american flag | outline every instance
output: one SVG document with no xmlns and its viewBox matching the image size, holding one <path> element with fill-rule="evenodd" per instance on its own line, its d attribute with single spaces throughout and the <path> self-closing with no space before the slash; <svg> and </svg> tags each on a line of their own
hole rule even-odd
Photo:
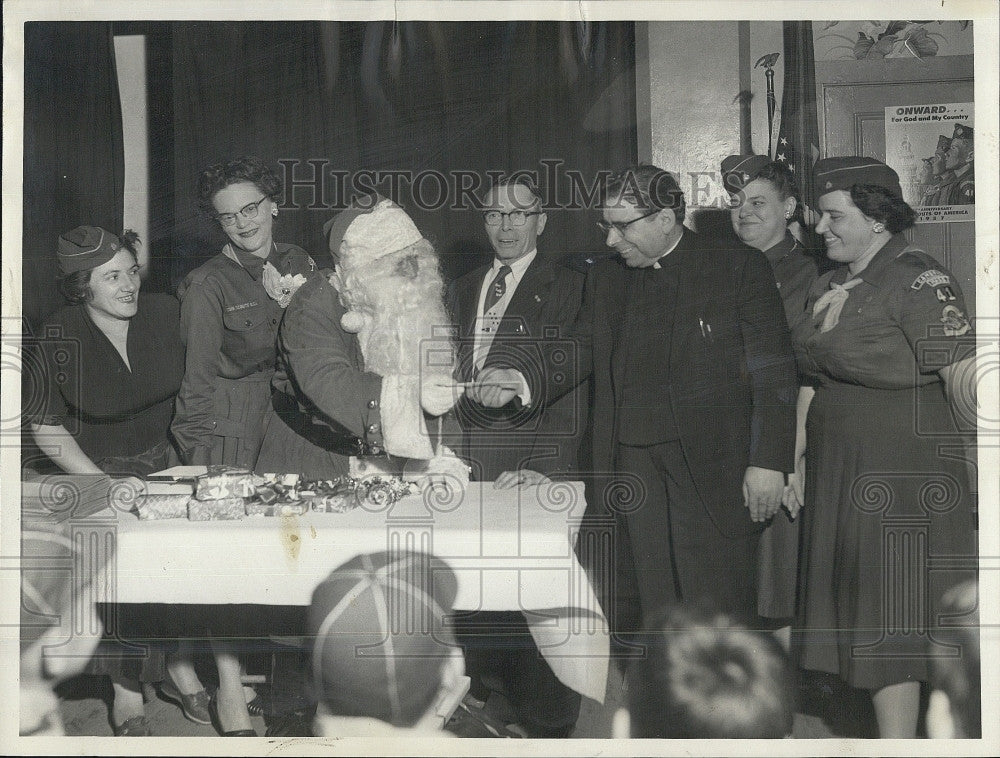
<svg viewBox="0 0 1000 758">
<path fill-rule="evenodd" d="M 814 210 L 815 204 L 812 194 L 811 179 L 812 166 L 819 157 L 819 144 L 812 23 L 807 21 L 787 21 L 783 23 L 784 39 L 784 84 L 781 105 L 781 117 L 778 137 L 774 150 L 773 160 L 786 164 L 793 172 L 801 190 L 804 204 Z"/>
</svg>

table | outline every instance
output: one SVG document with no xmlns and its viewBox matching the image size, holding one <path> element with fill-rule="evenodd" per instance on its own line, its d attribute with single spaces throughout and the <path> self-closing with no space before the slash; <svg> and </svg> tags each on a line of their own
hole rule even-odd
<svg viewBox="0 0 1000 758">
<path fill-rule="evenodd" d="M 603 703 L 609 659 L 609 627 L 592 588 L 572 548 L 586 504 L 581 482 L 557 482 L 527 489 L 494 490 L 491 483 L 472 483 L 464 492 L 447 495 L 412 495 L 381 509 L 369 504 L 344 514 L 310 512 L 301 516 L 253 517 L 232 521 L 191 522 L 186 519 L 140 520 L 131 513 L 109 509 L 88 518 L 89 522 L 106 518 L 117 536 L 116 574 L 110 592 L 118 603 L 258 604 L 309 605 L 313 589 L 335 567 L 361 553 L 408 548 L 433 553 L 447 562 L 458 576 L 457 610 L 522 610 L 540 650 L 560 680 L 573 689 Z"/>
</svg>

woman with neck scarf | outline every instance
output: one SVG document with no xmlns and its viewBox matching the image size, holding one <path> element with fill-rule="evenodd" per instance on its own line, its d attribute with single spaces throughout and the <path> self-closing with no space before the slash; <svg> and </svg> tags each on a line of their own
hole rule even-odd
<svg viewBox="0 0 1000 758">
<path fill-rule="evenodd" d="M 792 638 L 799 667 L 839 675 L 848 685 L 871 691 L 881 737 L 911 738 L 916 735 L 921 682 L 927 682 L 935 626 L 943 591 L 974 571 L 976 551 L 967 469 L 958 456 L 938 452 L 945 442 L 960 449 L 956 420 L 975 421 L 975 345 L 968 311 L 957 279 L 928 253 L 909 243 L 902 232 L 914 223 L 915 213 L 903 200 L 897 172 L 878 160 L 852 156 L 821 159 L 813 170 L 820 217 L 815 231 L 824 237 L 828 257 L 840 266 L 817 279 L 806 305 L 807 315 L 794 326 L 793 335 L 800 372 L 813 387 L 803 389 L 800 403 L 809 402 L 805 431 L 798 441 L 798 453 L 805 456 L 802 562 L 798 613 Z M 785 497 L 799 499 L 800 483 L 795 480 Z M 945 562 L 941 570 L 927 571 L 930 562 Z"/>
</svg>

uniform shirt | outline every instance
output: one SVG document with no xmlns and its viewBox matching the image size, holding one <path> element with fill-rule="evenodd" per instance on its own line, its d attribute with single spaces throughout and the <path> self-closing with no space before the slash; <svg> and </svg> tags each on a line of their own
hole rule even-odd
<svg viewBox="0 0 1000 758">
<path fill-rule="evenodd" d="M 277 333 L 282 314 L 282 307 L 266 293 L 262 281 L 262 272 L 265 260 L 243 251 L 235 251 L 228 243 L 223 251 L 187 276 L 178 290 L 181 306 L 181 332 L 186 350 L 186 369 L 177 401 L 177 410 L 172 429 L 183 452 L 208 444 L 213 433 L 212 418 L 220 414 L 225 415 L 227 409 L 215 409 L 213 400 L 217 378 L 240 379 L 256 373 L 274 371 Z M 272 263 L 281 275 L 314 272 L 315 265 L 307 252 L 293 245 L 274 244 L 266 261 Z"/>
<path fill-rule="evenodd" d="M 975 200 L 974 165 L 971 161 L 955 172 L 953 181 L 949 184 L 942 187 L 941 204 L 954 205 L 974 204 Z"/>
<path fill-rule="evenodd" d="M 511 264 L 506 264 L 495 258 L 492 266 L 484 278 L 477 303 L 477 316 L 474 333 L 473 361 L 477 369 L 481 368 L 488 354 L 497 330 L 516 289 L 525 272 L 537 255 L 537 249 L 534 249 Z M 482 313 L 489 288 L 503 265 L 510 265 L 511 271 L 505 279 L 506 289 L 504 294 L 490 310 L 487 314 Z"/>
<path fill-rule="evenodd" d="M 184 354 L 179 332 L 179 305 L 171 295 L 139 293 L 137 314 L 129 321 L 126 350 L 131 368 L 127 366 L 106 335 L 97 327 L 83 305 L 64 307 L 45 320 L 40 343 L 44 372 L 25 372 L 26 388 L 31 388 L 24 404 L 24 416 L 38 425 L 63 425 L 75 439 L 83 452 L 95 463 L 108 457 L 137 455 L 166 440 L 175 396 L 181 384 L 184 368 Z"/>
<path fill-rule="evenodd" d="M 787 231 L 782 241 L 763 252 L 771 266 L 783 303 L 787 320 L 790 327 L 803 315 L 810 290 L 818 275 L 816 261 L 806 254 L 805 247 Z"/>
<path fill-rule="evenodd" d="M 908 247 L 904 237 L 897 233 L 875 256 L 859 276 L 862 282 L 850 290 L 836 326 L 824 333 L 819 331 L 824 312 L 802 319 L 792 333 L 800 372 L 822 383 L 843 382 L 881 389 L 904 389 L 939 381 L 938 370 L 968 356 L 971 347 L 957 339 L 972 332 L 960 286 L 952 275 L 933 258 L 922 251 Z M 852 278 L 846 265 L 819 277 L 807 302 L 807 313 L 812 314 L 813 303 L 834 283 L 841 284 Z"/>
<path fill-rule="evenodd" d="M 941 205 L 941 189 L 944 184 L 951 181 L 952 172 L 946 170 L 945 174 L 933 177 L 938 180 L 924 190 L 920 202 L 920 207 L 931 207 Z"/>
</svg>

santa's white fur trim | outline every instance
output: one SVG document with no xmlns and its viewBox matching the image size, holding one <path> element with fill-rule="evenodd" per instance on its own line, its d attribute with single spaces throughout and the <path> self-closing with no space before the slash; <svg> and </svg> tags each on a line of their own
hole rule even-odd
<svg viewBox="0 0 1000 758">
<path fill-rule="evenodd" d="M 345 331 L 356 334 L 362 331 L 366 325 L 371 321 L 371 317 L 360 311 L 347 311 L 341 318 L 341 325 Z"/>
<path fill-rule="evenodd" d="M 406 458 L 429 459 L 434 455 L 420 403 L 420 379 L 418 375 L 388 375 L 383 378 L 380 396 L 383 439 L 384 447 L 389 454 Z"/>
<path fill-rule="evenodd" d="M 385 256 L 414 244 L 423 237 L 406 212 L 390 200 L 381 200 L 371 212 L 360 215 L 351 223 L 344 235 L 340 250 L 341 265 L 350 268 L 363 266 Z"/>
</svg>

